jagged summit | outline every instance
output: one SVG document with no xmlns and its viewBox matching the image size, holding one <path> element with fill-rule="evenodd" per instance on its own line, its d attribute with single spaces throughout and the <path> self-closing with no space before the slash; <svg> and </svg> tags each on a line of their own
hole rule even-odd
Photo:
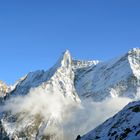
<svg viewBox="0 0 140 140">
<path fill-rule="evenodd" d="M 140 48 L 135 48 L 131 49 L 128 53 L 128 60 L 133 73 L 136 78 L 137 76 L 138 81 L 137 79 L 137 84 L 138 82 L 140 86 Z"/>
<path fill-rule="evenodd" d="M 66 66 L 67 67 L 71 66 L 72 62 L 71 54 L 70 54 L 69 50 L 67 50 L 63 53 L 62 57 L 61 61 L 62 60 L 61 62 L 62 66 Z"/>
<path fill-rule="evenodd" d="M 95 100 L 101 101 L 99 100 L 104 99 L 109 96 L 113 97 L 120 96 L 128 96 L 133 98 L 135 97 L 140 86 L 140 49 L 138 48 L 134 48 L 125 54 L 121 56 L 111 60 L 104 62 L 102 62 L 97 65 L 93 67 L 88 67 L 82 70 L 78 70 L 76 73 L 76 80 L 75 84 L 78 94 L 82 97 L 87 98 L 91 97 Z"/>
<path fill-rule="evenodd" d="M 5 82 L 4 84 L 4 82 L 0 80 L 0 97 L 2 97 L 6 95 L 6 94 L 9 90 L 8 86 L 7 86 Z"/>
<path fill-rule="evenodd" d="M 140 52 L 140 48 L 133 48 L 129 50 L 128 53 L 139 52 Z"/>
<path fill-rule="evenodd" d="M 29 90 L 33 88 L 40 88 L 40 87 L 46 90 L 51 91 L 52 94 L 57 92 L 57 93 L 62 95 L 64 97 L 68 97 L 72 99 L 72 100 L 79 101 L 79 98 L 76 92 L 74 85 L 74 73 L 72 69 L 72 59 L 69 51 L 67 49 L 61 56 L 58 60 L 56 64 L 49 69 L 48 71 L 40 70 L 33 72 L 31 72 L 24 77 L 23 79 L 18 82 L 12 92 L 11 91 L 12 95 L 18 95 L 16 94 L 24 95 L 28 94 Z"/>
<path fill-rule="evenodd" d="M 79 60 L 73 59 L 69 50 L 66 50 L 66 51 L 62 53 L 62 54 L 58 60 L 55 66 L 57 67 L 61 67 L 59 66 L 70 68 L 72 66 L 73 69 L 76 69 L 88 67 L 94 65 L 96 65 L 101 61 L 97 60 L 90 60 L 92 61 L 84 60 Z"/>
<path fill-rule="evenodd" d="M 69 54 L 70 56 L 70 52 L 67 48 L 63 53 L 64 55 Z"/>
<path fill-rule="evenodd" d="M 129 50 L 127 54 L 129 61 L 135 64 L 138 63 L 140 63 L 140 59 L 139 61 L 140 57 L 140 48 L 134 48 L 130 50 Z"/>
<path fill-rule="evenodd" d="M 72 58 L 70 53 L 69 50 L 66 50 L 66 51 L 62 53 L 62 54 L 55 65 L 56 68 L 60 67 L 64 67 L 69 68 L 71 66 L 72 62 Z"/>
</svg>

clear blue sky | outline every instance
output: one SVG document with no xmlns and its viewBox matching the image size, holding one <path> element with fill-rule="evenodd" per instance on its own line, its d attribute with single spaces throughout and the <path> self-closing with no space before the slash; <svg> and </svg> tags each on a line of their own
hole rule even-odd
<svg viewBox="0 0 140 140">
<path fill-rule="evenodd" d="M 136 47 L 140 47 L 140 0 L 0 0 L 0 79 L 8 83 L 12 83 L 16 80 L 30 71 L 41 69 L 47 69 L 54 64 L 60 55 L 64 50 L 69 49 L 73 57 L 79 59 L 92 59 L 107 60 L 111 58 L 122 54 L 126 52 L 131 48 Z"/>
</svg>

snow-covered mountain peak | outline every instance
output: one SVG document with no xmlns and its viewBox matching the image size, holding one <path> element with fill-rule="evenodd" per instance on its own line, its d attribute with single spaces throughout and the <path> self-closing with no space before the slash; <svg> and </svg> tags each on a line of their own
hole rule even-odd
<svg viewBox="0 0 140 140">
<path fill-rule="evenodd" d="M 62 53 L 62 54 L 58 60 L 56 64 L 57 69 L 59 67 L 64 67 L 68 68 L 71 67 L 72 61 L 71 55 L 69 51 L 70 50 L 66 50 L 66 51 Z"/>
<path fill-rule="evenodd" d="M 140 48 L 133 48 L 129 50 L 128 53 L 129 54 L 137 52 L 140 52 Z"/>
<path fill-rule="evenodd" d="M 94 65 L 90 67 L 83 68 L 76 71 L 76 77 L 75 84 L 78 94 L 82 97 L 86 98 L 91 97 L 95 100 L 99 100 L 104 99 L 108 96 L 114 97 L 119 96 L 128 96 L 133 98 L 137 92 L 138 89 L 140 85 L 140 49 L 136 48 L 134 48 L 123 55 L 114 59 Z"/>
<path fill-rule="evenodd" d="M 6 82 L 5 84 L 4 82 L 0 80 L 0 97 L 1 97 L 5 96 L 9 89 L 7 85 L 6 86 Z"/>
<path fill-rule="evenodd" d="M 136 60 L 140 58 L 140 49 L 138 48 L 135 48 L 131 49 L 129 52 L 128 50 L 127 56 L 128 54 L 128 58 L 132 60 L 133 58 L 134 62 Z M 134 60 L 134 59 L 135 59 L 135 60 Z"/>
<path fill-rule="evenodd" d="M 66 51 L 62 53 L 62 54 L 58 60 L 55 66 L 54 67 L 56 68 L 63 67 L 67 68 L 71 68 L 72 65 L 72 69 L 79 69 L 88 67 L 97 65 L 100 61 L 98 60 L 89 60 L 91 61 L 85 60 L 79 60 L 73 59 L 71 55 L 69 50 L 66 50 Z"/>
<path fill-rule="evenodd" d="M 71 54 L 70 54 L 69 50 L 67 50 L 63 53 L 63 57 L 61 62 L 62 66 L 66 66 L 67 67 L 71 66 L 72 62 Z"/>
<path fill-rule="evenodd" d="M 130 66 L 135 77 L 137 77 L 138 80 L 136 81 L 140 82 L 140 49 L 138 48 L 135 48 L 131 49 L 128 53 L 128 60 L 130 64 Z"/>
<path fill-rule="evenodd" d="M 68 97 L 75 101 L 79 101 L 79 98 L 76 92 L 74 85 L 74 72 L 72 68 L 72 59 L 69 51 L 67 49 L 60 57 L 55 65 L 50 68 L 50 69 L 46 71 L 42 70 L 34 71 L 36 72 L 31 72 L 25 76 L 25 77 L 18 81 L 18 82 L 15 87 L 11 93 L 14 95 L 18 95 L 18 94 L 22 95 L 26 95 L 32 88 L 42 88 L 46 90 L 46 91 L 50 91 L 53 95 L 53 93 L 57 93 L 62 95 L 62 97 Z"/>
</svg>

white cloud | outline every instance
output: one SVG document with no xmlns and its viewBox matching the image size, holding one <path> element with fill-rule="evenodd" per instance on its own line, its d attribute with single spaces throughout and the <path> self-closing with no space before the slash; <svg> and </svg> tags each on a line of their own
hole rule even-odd
<svg viewBox="0 0 140 140">
<path fill-rule="evenodd" d="M 18 96 L 20 97 L 15 97 L 7 101 L 6 105 L 3 108 L 4 111 L 11 111 L 12 115 L 20 114 L 19 117 L 24 117 L 24 120 L 28 120 L 29 118 L 38 114 L 40 114 L 45 122 L 47 122 L 52 119 L 53 120 L 54 120 L 59 124 L 56 124 L 52 127 L 46 128 L 43 133 L 54 132 L 58 134 L 58 136 L 62 136 L 62 134 L 64 135 L 63 139 L 66 140 L 71 140 L 75 139 L 78 134 L 82 135 L 84 134 L 98 125 L 123 108 L 127 103 L 131 101 L 130 99 L 126 98 L 121 98 L 117 97 L 112 99 L 107 99 L 101 102 L 95 102 L 87 100 L 87 101 L 82 102 L 82 104 L 78 103 L 74 103 L 71 99 L 67 98 L 64 98 L 59 91 L 55 91 L 55 93 L 52 93 L 41 88 L 36 88 L 38 89 L 32 89 L 29 94 L 24 97 Z M 56 125 L 60 125 L 58 129 L 54 126 Z M 16 126 L 15 124 L 15 129 L 17 129 Z M 63 127 L 63 131 L 61 130 Z"/>
</svg>

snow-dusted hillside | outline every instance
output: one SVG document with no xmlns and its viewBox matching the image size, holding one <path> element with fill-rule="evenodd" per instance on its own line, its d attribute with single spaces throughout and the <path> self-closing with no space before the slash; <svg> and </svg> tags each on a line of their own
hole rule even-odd
<svg viewBox="0 0 140 140">
<path fill-rule="evenodd" d="M 124 107 L 121 111 L 111 118 L 106 121 L 102 124 L 93 130 L 82 137 L 81 138 L 80 140 L 97 140 L 95 139 L 102 140 L 140 140 L 140 101 L 136 101 L 136 102 L 129 103 L 126 107 Z"/>
<path fill-rule="evenodd" d="M 139 88 L 140 84 L 140 49 L 133 49 L 129 51 L 129 52 L 122 56 L 111 60 L 106 62 L 101 62 L 96 65 L 92 65 L 88 67 L 80 68 L 76 70 L 76 74 L 75 85 L 78 95 L 82 98 L 87 98 L 91 97 L 94 100 L 99 101 L 105 99 L 106 97 L 127 96 L 133 98 L 135 97 Z"/>
</svg>

